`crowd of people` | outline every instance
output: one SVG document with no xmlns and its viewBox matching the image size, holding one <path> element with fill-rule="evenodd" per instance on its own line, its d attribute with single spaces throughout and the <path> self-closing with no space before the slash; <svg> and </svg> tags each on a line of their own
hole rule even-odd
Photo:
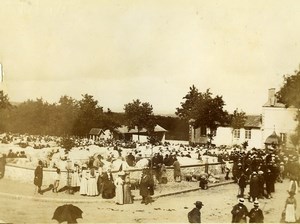
<svg viewBox="0 0 300 224">
<path fill-rule="evenodd" d="M 114 153 L 109 153 L 105 158 L 99 154 L 91 156 L 87 161 L 76 162 L 72 161 L 72 167 L 68 184 L 70 192 L 77 192 L 81 195 L 86 196 L 101 196 L 106 199 L 114 198 L 117 205 L 134 203 L 134 199 L 131 193 L 131 189 L 139 188 L 139 192 L 142 197 L 142 203 L 147 204 L 152 202 L 151 196 L 154 194 L 155 180 L 160 184 L 164 184 L 168 182 L 166 171 L 166 167 L 172 166 L 174 173 L 174 182 L 182 182 L 181 164 L 178 160 L 183 158 L 194 159 L 203 162 L 204 158 L 214 158 L 222 164 L 222 173 L 225 174 L 225 179 L 233 179 L 238 186 L 237 191 L 238 204 L 233 207 L 232 212 L 232 222 L 245 222 L 248 217 L 250 222 L 263 222 L 264 216 L 259 204 L 260 200 L 272 198 L 275 193 L 277 183 L 282 183 L 284 179 L 289 179 L 290 183 L 288 191 L 289 197 L 286 199 L 285 208 L 282 215 L 285 222 L 294 222 L 296 219 L 295 211 L 296 205 L 296 200 L 294 196 L 298 191 L 300 176 L 300 167 L 298 155 L 293 153 L 271 149 L 267 150 L 253 149 L 247 150 L 237 147 L 214 147 L 210 148 L 198 146 L 194 147 L 182 145 L 174 146 L 167 144 L 156 146 L 145 144 L 135 144 L 135 148 L 132 148 L 124 153 L 125 149 L 124 144 L 119 141 L 111 141 L 100 143 L 108 149 L 113 148 Z M 34 183 L 37 188 L 37 193 L 43 193 L 41 189 L 43 176 L 43 167 L 49 166 L 40 161 L 35 171 Z M 3 153 L 0 158 L 0 173 L 3 178 L 5 168 L 1 158 L 26 158 L 24 151 L 17 153 L 10 150 L 7 155 Z M 52 163 L 52 168 L 56 168 L 56 172 L 53 181 L 52 191 L 58 194 L 61 177 L 61 167 L 58 167 L 56 163 Z M 142 173 L 138 180 L 133 181 L 127 168 L 134 167 L 142 164 Z M 117 160 L 123 161 L 119 164 L 117 175 L 113 175 L 110 164 L 107 167 L 107 162 L 112 163 Z M 85 139 L 78 139 L 75 143 L 87 150 L 91 143 Z M 203 180 L 199 178 L 199 185 L 203 189 L 207 189 L 207 178 Z M 254 206 L 249 212 L 244 203 L 247 198 Z M 203 206 L 202 202 L 195 202 L 196 208 L 200 210 Z M 145 151 L 151 151 L 151 157 L 147 157 Z M 68 158 L 68 152 L 66 152 L 64 159 Z M 249 193 L 245 192 L 249 186 Z M 47 140 L 55 141 L 51 138 Z"/>
<path fill-rule="evenodd" d="M 288 179 L 289 183 L 289 186 L 287 190 L 288 196 L 284 204 L 284 209 L 282 212 L 281 222 L 290 223 L 298 222 L 296 213 L 297 203 L 295 196 L 299 192 L 300 170 L 300 166 L 298 154 L 280 152 L 273 149 L 267 151 L 259 150 L 252 150 L 247 152 L 239 150 L 234 150 L 229 154 L 219 154 L 219 158 L 224 162 L 224 173 L 226 174 L 225 179 L 230 179 L 231 177 L 238 186 L 238 195 L 237 193 L 238 203 L 231 209 L 232 218 L 231 223 L 238 223 L 263 223 L 264 221 L 264 216 L 263 211 L 260 207 L 260 200 L 272 198 L 276 188 L 275 185 L 282 183 L 284 179 Z M 203 206 L 202 202 L 195 203 L 196 207 L 188 215 L 189 222 L 201 223 L 200 210 Z M 244 202 L 246 198 L 254 205 L 249 211 Z M 228 162 L 229 160 L 233 161 L 233 166 L 229 169 Z M 246 194 L 245 190 L 249 185 L 249 194 Z M 195 213 L 194 217 L 190 216 Z"/>
</svg>

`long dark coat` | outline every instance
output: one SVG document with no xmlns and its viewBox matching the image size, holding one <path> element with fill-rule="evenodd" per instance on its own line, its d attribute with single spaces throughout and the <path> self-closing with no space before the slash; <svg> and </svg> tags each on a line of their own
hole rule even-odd
<svg viewBox="0 0 300 224">
<path fill-rule="evenodd" d="M 102 179 L 102 198 L 109 199 L 115 197 L 115 187 L 112 174 L 110 172 L 109 174 L 105 173 L 104 172 Z"/>
<path fill-rule="evenodd" d="M 43 186 L 42 185 L 43 175 L 43 167 L 39 165 L 38 165 L 35 170 L 34 175 L 34 185 L 35 185 L 39 187 Z"/>
<path fill-rule="evenodd" d="M 260 192 L 260 184 L 259 179 L 257 175 L 256 175 L 252 177 L 250 181 L 250 196 L 254 197 L 258 197 Z"/>
<path fill-rule="evenodd" d="M 140 195 L 146 197 L 150 195 L 149 189 L 151 180 L 150 181 L 150 176 L 147 174 L 143 174 L 140 180 Z"/>
<path fill-rule="evenodd" d="M 250 217 L 249 222 L 250 223 L 263 223 L 264 218 L 262 210 L 258 208 L 259 209 L 252 208 L 250 211 L 248 216 Z"/>
<path fill-rule="evenodd" d="M 198 208 L 194 208 L 188 213 L 188 217 L 189 223 L 201 223 L 201 216 L 200 209 Z"/>
<path fill-rule="evenodd" d="M 236 204 L 233 208 L 231 212 L 232 214 L 232 223 L 245 223 L 246 221 L 246 217 L 248 214 L 248 210 L 246 206 L 242 204 L 238 203 L 240 204 Z"/>
</svg>

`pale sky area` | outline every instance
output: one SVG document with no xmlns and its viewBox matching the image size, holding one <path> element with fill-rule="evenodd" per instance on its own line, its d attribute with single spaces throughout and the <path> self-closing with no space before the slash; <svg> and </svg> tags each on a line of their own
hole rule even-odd
<svg viewBox="0 0 300 224">
<path fill-rule="evenodd" d="M 0 86 L 13 102 L 22 102 L 28 99 L 42 98 L 50 103 L 59 101 L 60 96 L 67 95 L 79 100 L 82 94 L 86 93 L 94 96 L 104 108 L 117 112 L 123 111 L 124 105 L 136 99 L 153 104 L 154 114 L 163 113 L 173 114 L 193 84 L 202 92 L 210 88 L 214 95 L 222 95 L 226 104 L 225 109 L 232 113 L 236 107 L 250 114 L 260 114 L 262 106 L 267 100 L 268 89 L 274 87 L 278 91 L 283 82 L 283 74 L 293 74 L 295 69 L 299 69 L 300 57 L 300 1 L 253 0 L 245 1 L 241 0 L 215 1 L 210 0 L 200 1 L 184 0 L 180 1 L 172 0 L 168 1 L 158 0 L 145 1 L 107 0 L 0 0 L 0 61 L 4 69 L 4 81 Z"/>
</svg>

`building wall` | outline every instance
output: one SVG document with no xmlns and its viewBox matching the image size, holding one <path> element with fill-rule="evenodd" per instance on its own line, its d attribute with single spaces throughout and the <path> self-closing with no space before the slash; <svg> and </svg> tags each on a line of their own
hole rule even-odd
<svg viewBox="0 0 300 224">
<path fill-rule="evenodd" d="M 213 140 L 213 144 L 217 145 L 215 146 L 226 145 L 231 145 L 232 143 L 232 128 L 228 127 L 218 127 L 216 133 L 216 135 Z"/>
<path fill-rule="evenodd" d="M 290 135 L 295 132 L 294 131 L 297 125 L 297 121 L 295 121 L 295 117 L 297 112 L 297 109 L 293 108 L 289 108 L 269 107 L 263 107 L 262 128 L 262 144 L 263 146 L 265 141 L 268 136 L 269 136 L 275 131 L 278 136 L 280 136 L 280 133 L 286 133 L 287 135 L 287 139 L 286 146 L 289 147 L 293 147 L 293 146 L 290 141 Z"/>
<path fill-rule="evenodd" d="M 34 183 L 33 185 L 34 175 L 34 168 L 29 168 L 16 165 L 12 164 L 6 164 L 5 178 L 20 182 L 21 183 L 32 183 L 33 188 L 34 190 Z M 200 164 L 196 165 L 181 166 L 181 170 L 183 181 L 185 177 L 191 174 L 199 175 L 205 171 L 205 164 Z M 43 178 L 42 189 L 43 189 L 54 183 L 55 169 L 43 168 Z M 213 164 L 209 164 L 208 168 L 208 172 L 215 174 L 213 175 L 226 176 L 222 172 L 221 163 L 215 163 Z M 141 177 L 142 169 L 130 169 L 130 178 L 137 180 Z M 166 167 L 167 171 L 167 177 L 169 182 L 174 182 L 174 171 L 173 166 L 169 166 L 171 167 Z M 67 186 L 67 178 L 68 174 L 66 171 L 62 171 L 61 174 L 60 187 Z M 113 177 L 116 178 L 118 171 L 112 171 Z"/>
<path fill-rule="evenodd" d="M 199 128 L 193 128 L 193 127 L 191 124 L 189 127 L 189 141 L 192 143 L 201 144 L 205 144 L 209 141 L 208 140 L 207 136 L 201 136 L 201 130 L 200 126 Z"/>
<path fill-rule="evenodd" d="M 230 127 L 218 127 L 217 130 L 216 135 L 214 138 L 213 143 L 218 146 L 223 145 L 232 145 L 236 144 L 240 145 L 246 141 L 248 141 L 248 147 L 246 148 L 261 148 L 261 139 L 262 133 L 260 129 L 256 128 L 252 128 L 251 131 L 251 138 L 246 140 L 245 135 L 246 130 L 244 128 L 240 129 L 240 137 L 238 138 L 234 138 L 233 131 L 234 130 Z"/>
</svg>

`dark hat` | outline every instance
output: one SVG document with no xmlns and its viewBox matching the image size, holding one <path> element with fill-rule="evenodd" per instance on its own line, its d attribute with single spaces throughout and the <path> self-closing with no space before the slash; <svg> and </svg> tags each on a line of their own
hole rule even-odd
<svg viewBox="0 0 300 224">
<path fill-rule="evenodd" d="M 239 197 L 238 202 L 243 204 L 244 202 L 244 198 L 240 198 Z"/>
<path fill-rule="evenodd" d="M 194 204 L 197 206 L 204 206 L 204 204 L 200 201 L 196 201 Z"/>
</svg>

